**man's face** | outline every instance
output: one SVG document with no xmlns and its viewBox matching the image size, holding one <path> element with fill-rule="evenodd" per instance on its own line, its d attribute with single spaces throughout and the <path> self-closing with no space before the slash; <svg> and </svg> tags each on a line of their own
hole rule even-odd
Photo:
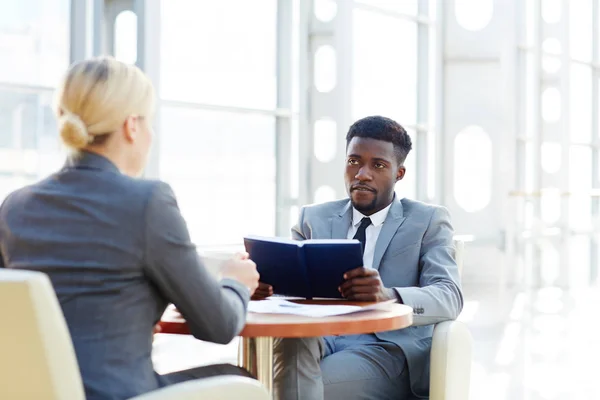
<svg viewBox="0 0 600 400">
<path fill-rule="evenodd" d="M 347 146 L 345 177 L 346 188 L 352 204 L 356 209 L 365 215 L 371 215 L 381 210 L 389 205 L 393 199 L 395 183 L 403 178 L 406 169 L 398 164 L 393 144 L 385 141 L 368 138 L 354 137 Z"/>
</svg>

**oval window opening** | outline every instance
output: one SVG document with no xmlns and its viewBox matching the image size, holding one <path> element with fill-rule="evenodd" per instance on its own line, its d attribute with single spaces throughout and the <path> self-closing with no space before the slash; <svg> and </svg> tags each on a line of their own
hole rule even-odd
<svg viewBox="0 0 600 400">
<path fill-rule="evenodd" d="M 469 31 L 479 31 L 486 27 L 490 22 L 492 18 L 494 10 L 493 0 L 461 0 L 455 2 L 454 11 L 456 20 L 460 26 Z"/>
<path fill-rule="evenodd" d="M 128 64 L 135 64 L 137 60 L 137 15 L 129 9 L 118 14 L 115 20 L 114 33 L 114 42 L 115 58 L 118 60 Z"/>
<path fill-rule="evenodd" d="M 454 196 L 458 205 L 468 212 L 475 212 L 484 209 L 489 203 L 491 199 L 492 187 L 492 143 L 487 133 L 480 126 L 469 126 L 457 134 L 454 141 Z"/>
<path fill-rule="evenodd" d="M 328 118 L 324 118 L 316 121 L 314 125 L 314 153 L 316 158 L 321 162 L 326 163 L 331 161 L 335 158 L 337 142 L 336 137 L 337 123 L 333 120 Z"/>
<path fill-rule="evenodd" d="M 314 202 L 317 203 L 322 203 L 335 200 L 336 195 L 335 191 L 332 187 L 324 185 L 325 186 L 321 186 L 315 191 L 314 196 Z"/>
<path fill-rule="evenodd" d="M 545 22 L 550 24 L 559 22 L 561 18 L 561 12 L 562 14 L 561 5 L 561 0 L 541 0 L 541 13 L 542 17 Z"/>
<path fill-rule="evenodd" d="M 333 0 L 314 0 L 314 13 L 316 18 L 322 22 L 328 22 L 332 20 L 337 14 L 337 3 Z"/>
<path fill-rule="evenodd" d="M 329 45 L 325 45 L 318 48 L 315 53 L 314 70 L 314 83 L 317 90 L 322 93 L 330 92 L 336 85 L 337 81 L 336 68 L 336 53 L 333 47 Z"/>
</svg>

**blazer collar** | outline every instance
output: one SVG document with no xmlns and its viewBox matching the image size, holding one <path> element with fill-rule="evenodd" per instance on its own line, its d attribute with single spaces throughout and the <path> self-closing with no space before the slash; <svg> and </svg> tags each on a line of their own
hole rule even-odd
<svg viewBox="0 0 600 400">
<path fill-rule="evenodd" d="M 350 199 L 340 208 L 339 212 L 334 215 L 332 219 L 332 239 L 344 239 L 347 237 L 348 231 L 352 222 L 352 209 Z"/>
<path fill-rule="evenodd" d="M 392 239 L 406 218 L 403 212 L 403 207 L 401 201 L 396 197 L 395 197 L 386 219 L 383 225 L 376 243 L 374 254 L 372 267 L 375 269 L 379 269 L 380 264 L 384 254 L 388 247 Z"/>
<path fill-rule="evenodd" d="M 84 151 L 80 151 L 69 156 L 65 164 L 65 168 L 86 169 L 91 169 L 108 171 L 115 172 L 120 172 L 116 165 L 109 160 L 105 157 L 95 153 Z"/>
</svg>

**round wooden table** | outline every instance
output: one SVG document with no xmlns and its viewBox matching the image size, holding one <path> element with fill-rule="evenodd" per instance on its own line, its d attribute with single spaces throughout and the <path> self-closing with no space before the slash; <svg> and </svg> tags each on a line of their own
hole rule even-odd
<svg viewBox="0 0 600 400">
<path fill-rule="evenodd" d="M 309 317 L 281 314 L 268 314 L 248 313 L 245 327 L 240 334 L 242 341 L 240 348 L 238 363 L 252 374 L 271 391 L 273 375 L 273 338 L 285 338 L 318 337 L 332 335 L 342 335 L 380 332 L 405 328 L 412 324 L 413 311 L 411 307 L 400 304 L 388 304 L 385 310 L 372 310 L 339 316 L 325 317 Z M 182 334 L 191 334 L 185 320 L 172 308 L 168 308 L 160 322 L 161 333 Z M 353 305 L 366 306 L 374 303 L 342 301 L 344 300 L 301 300 L 300 303 L 335 305 Z"/>
</svg>

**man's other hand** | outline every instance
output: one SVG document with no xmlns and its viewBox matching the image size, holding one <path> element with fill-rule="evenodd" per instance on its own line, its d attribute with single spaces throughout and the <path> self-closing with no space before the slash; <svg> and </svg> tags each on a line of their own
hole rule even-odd
<svg viewBox="0 0 600 400">
<path fill-rule="evenodd" d="M 260 282 L 259 283 L 258 287 L 251 298 L 251 300 L 260 300 L 264 299 L 273 295 L 273 287 L 270 285 Z"/>
<path fill-rule="evenodd" d="M 345 282 L 338 288 L 344 298 L 355 301 L 364 301 L 377 302 L 389 300 L 396 298 L 394 291 L 384 286 L 377 270 L 361 267 L 348 271 L 344 276 Z"/>
</svg>

